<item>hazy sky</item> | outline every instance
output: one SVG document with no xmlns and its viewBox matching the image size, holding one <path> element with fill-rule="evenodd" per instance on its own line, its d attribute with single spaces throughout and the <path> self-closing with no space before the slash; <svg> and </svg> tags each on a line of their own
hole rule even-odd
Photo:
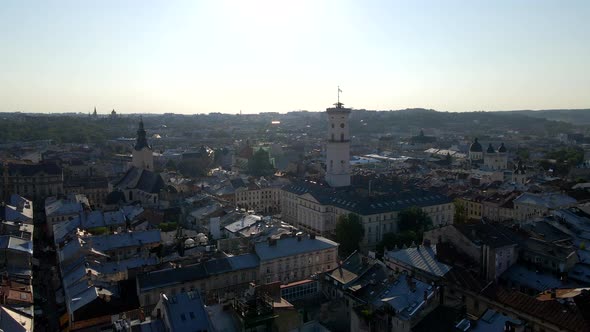
<svg viewBox="0 0 590 332">
<path fill-rule="evenodd" d="M 212 112 L 247 113 L 304 109 L 319 112 L 335 101 L 338 84 L 343 91 L 342 100 L 347 106 L 370 109 L 431 108 L 443 111 L 561 108 L 590 108 L 590 1 L 522 0 L 405 1 L 337 0 L 255 1 L 247 0 L 225 1 L 104 1 L 43 1 L 3 0 L 0 4 L 0 111 L 49 112 L 90 112 L 95 105 L 102 114 L 114 109 L 123 113 L 147 112 L 204 113 Z"/>
</svg>

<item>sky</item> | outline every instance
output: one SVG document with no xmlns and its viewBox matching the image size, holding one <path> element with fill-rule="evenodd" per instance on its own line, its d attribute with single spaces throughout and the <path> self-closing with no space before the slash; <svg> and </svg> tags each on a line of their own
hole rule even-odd
<svg viewBox="0 0 590 332">
<path fill-rule="evenodd" d="M 348 107 L 383 110 L 420 107 L 452 112 L 488 110 L 576 108 L 590 108 L 590 1 L 518 0 L 409 1 L 345 0 L 264 0 L 152 1 L 148 0 L 98 1 L 64 0 L 54 1 L 4 0 L 0 3 L 0 112 L 91 112 L 95 106 L 100 114 L 114 109 L 119 113 L 231 113 L 286 112 L 296 110 L 322 111 L 336 101 L 338 85 L 342 90 L 341 99 Z"/>
</svg>

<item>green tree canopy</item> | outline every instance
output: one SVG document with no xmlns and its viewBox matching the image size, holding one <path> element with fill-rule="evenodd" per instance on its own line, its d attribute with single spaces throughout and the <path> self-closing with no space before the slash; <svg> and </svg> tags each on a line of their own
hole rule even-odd
<svg viewBox="0 0 590 332">
<path fill-rule="evenodd" d="M 414 207 L 407 208 L 399 212 L 398 217 L 398 230 L 401 232 L 409 231 L 413 231 L 421 237 L 423 232 L 429 229 L 432 225 L 432 221 L 430 217 L 419 207 L 413 206 Z"/>
<path fill-rule="evenodd" d="M 253 156 L 249 159 L 248 164 L 248 169 L 250 174 L 256 176 L 262 176 L 269 175 L 273 173 L 273 167 L 269 159 L 269 153 L 265 150 L 260 148 L 254 152 Z"/>
<path fill-rule="evenodd" d="M 410 246 L 413 241 L 415 245 L 420 243 L 418 235 L 413 231 L 403 231 L 405 232 L 396 233 L 390 232 L 383 235 L 381 242 L 377 244 L 376 251 L 381 254 L 383 253 L 385 249 L 390 250 L 397 246 L 397 247 Z"/>
<path fill-rule="evenodd" d="M 461 224 L 466 222 L 467 220 L 466 210 L 464 205 L 460 200 L 456 199 L 453 201 L 455 210 L 454 219 L 454 223 L 457 224 Z"/>
<path fill-rule="evenodd" d="M 341 215 L 338 220 L 335 231 L 336 233 L 336 239 L 340 245 L 339 247 L 341 256 L 346 257 L 359 248 L 359 244 L 364 236 L 364 228 L 358 215 L 352 213 L 347 215 Z"/>
</svg>

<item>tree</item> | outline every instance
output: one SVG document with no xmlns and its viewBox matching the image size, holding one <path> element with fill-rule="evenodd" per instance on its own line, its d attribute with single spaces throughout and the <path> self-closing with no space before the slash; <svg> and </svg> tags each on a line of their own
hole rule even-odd
<svg viewBox="0 0 590 332">
<path fill-rule="evenodd" d="M 465 223 L 467 219 L 465 207 L 463 203 L 460 200 L 456 199 L 453 201 L 455 210 L 454 219 L 454 223 L 457 224 L 461 224 Z"/>
<path fill-rule="evenodd" d="M 381 254 L 383 253 L 385 249 L 390 250 L 397 246 L 397 247 L 410 246 L 413 242 L 418 245 L 419 241 L 419 236 L 413 231 L 403 231 L 405 232 L 396 233 L 390 232 L 384 234 L 382 239 L 376 247 L 376 251 Z"/>
<path fill-rule="evenodd" d="M 419 207 L 414 206 L 405 209 L 399 212 L 398 217 L 398 229 L 400 232 L 409 231 L 413 231 L 418 234 L 421 239 L 422 233 L 430 228 L 432 224 L 431 218 Z"/>
<path fill-rule="evenodd" d="M 340 254 L 345 257 L 349 255 L 354 251 L 359 249 L 359 244 L 364 235 L 364 228 L 358 215 L 351 213 L 347 215 L 341 215 L 338 219 L 335 230 L 336 234 L 336 238 L 340 245 Z"/>
<path fill-rule="evenodd" d="M 269 175 L 273 173 L 273 167 L 269 159 L 269 154 L 265 149 L 259 148 L 248 161 L 248 169 L 250 174 L 256 176 L 262 176 Z"/>
</svg>

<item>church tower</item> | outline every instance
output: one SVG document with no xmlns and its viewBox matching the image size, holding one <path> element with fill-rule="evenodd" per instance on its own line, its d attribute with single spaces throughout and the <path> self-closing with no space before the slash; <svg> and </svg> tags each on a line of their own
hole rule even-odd
<svg viewBox="0 0 590 332">
<path fill-rule="evenodd" d="M 349 122 L 349 117 L 351 110 L 343 107 L 338 98 L 338 102 L 331 108 L 327 109 L 329 123 L 328 134 L 328 138 L 326 150 L 326 175 L 325 179 L 328 184 L 333 187 L 340 187 L 349 186 L 351 181 L 350 164 L 350 145 Z M 341 93 L 340 88 L 337 93 Z"/>
<path fill-rule="evenodd" d="M 139 127 L 137 131 L 137 136 L 136 143 L 133 150 L 132 155 L 132 165 L 137 168 L 153 171 L 153 154 L 152 147 L 148 143 L 146 136 L 146 132 L 144 126 L 142 118 L 140 120 Z"/>
</svg>

